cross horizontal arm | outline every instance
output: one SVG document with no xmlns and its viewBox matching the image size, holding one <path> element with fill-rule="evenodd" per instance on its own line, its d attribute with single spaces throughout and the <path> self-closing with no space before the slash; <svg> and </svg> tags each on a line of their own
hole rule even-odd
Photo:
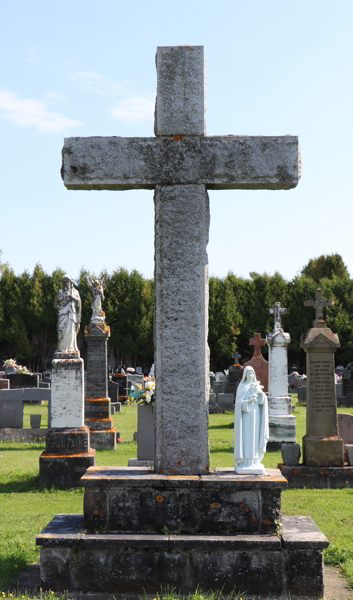
<svg viewBox="0 0 353 600">
<path fill-rule="evenodd" d="M 173 137 L 139 138 L 105 137 L 69 138 L 65 139 L 63 151 L 62 178 L 67 189 L 101 190 L 153 189 L 157 185 L 196 184 L 205 184 L 208 189 L 289 189 L 297 186 L 300 176 L 300 156 L 297 136 L 193 136 L 187 137 L 175 136 Z"/>
</svg>

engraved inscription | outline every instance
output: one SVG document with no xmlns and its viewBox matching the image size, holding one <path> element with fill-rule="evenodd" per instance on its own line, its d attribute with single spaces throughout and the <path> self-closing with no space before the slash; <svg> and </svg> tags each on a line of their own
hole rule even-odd
<svg viewBox="0 0 353 600">
<path fill-rule="evenodd" d="M 331 360 L 312 360 L 310 363 L 309 386 L 309 396 L 311 409 L 318 413 L 332 413 L 332 407 L 335 403 L 335 386 Z"/>
</svg>

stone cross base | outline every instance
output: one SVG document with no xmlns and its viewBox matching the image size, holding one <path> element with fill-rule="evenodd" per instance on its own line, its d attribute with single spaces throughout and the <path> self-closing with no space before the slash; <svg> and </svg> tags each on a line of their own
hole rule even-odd
<svg viewBox="0 0 353 600">
<path fill-rule="evenodd" d="M 84 515 L 57 515 L 37 538 L 37 544 L 41 546 L 41 588 L 55 591 L 68 590 L 133 595 L 156 594 L 159 589 L 172 586 L 185 596 L 194 593 L 197 587 L 205 592 L 221 591 L 227 594 L 246 590 L 248 596 L 282 597 L 295 596 L 316 599 L 323 595 L 323 550 L 329 543 L 310 517 L 280 517 L 280 493 L 288 484 L 276 469 L 269 469 L 268 476 L 238 476 L 230 469 L 219 469 L 207 475 L 172 477 L 155 473 L 146 468 L 113 468 L 89 469 L 81 481 L 85 488 Z M 278 536 L 277 525 L 280 518 L 284 530 Z"/>
<path fill-rule="evenodd" d="M 90 446 L 90 433 L 88 427 L 84 426 L 76 429 L 71 428 L 53 429 L 49 431 L 46 437 L 46 450 L 40 455 L 40 487 L 43 488 L 55 487 L 66 488 L 76 487 L 80 485 L 80 479 L 89 467 L 95 466 L 96 456 L 96 452 Z"/>
</svg>

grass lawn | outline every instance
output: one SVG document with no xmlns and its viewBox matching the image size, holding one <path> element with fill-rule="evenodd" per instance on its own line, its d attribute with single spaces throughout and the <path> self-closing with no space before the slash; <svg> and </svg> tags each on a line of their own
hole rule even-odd
<svg viewBox="0 0 353 600">
<path fill-rule="evenodd" d="M 0 442 L 0 599 L 2 591 L 28 562 L 39 561 L 39 550 L 35 545 L 35 536 L 51 519 L 56 513 L 81 513 L 83 502 L 83 488 L 70 491 L 52 490 L 39 491 L 39 457 L 44 448 L 44 440 L 36 443 L 16 443 Z M 325 562 L 341 565 L 351 585 L 353 586 L 353 489 L 331 490 L 304 490 L 285 490 L 282 495 L 282 509 L 284 514 L 294 514 L 311 515 L 330 541 L 330 547 L 325 553 Z M 113 416 L 113 420 L 123 442 L 119 443 L 116 451 L 97 451 L 97 466 L 116 465 L 126 466 L 129 458 L 136 456 L 136 444 L 132 440 L 133 432 L 136 428 L 136 406 L 122 406 L 121 412 Z M 225 466 L 232 466 L 232 455 L 233 415 L 230 413 L 210 415 L 209 424 L 209 436 L 212 467 Z M 29 426 L 29 414 L 42 414 L 42 427 L 46 427 L 46 406 L 36 405 L 25 405 L 25 425 Z M 305 432 L 305 407 L 297 407 L 295 412 L 297 419 L 297 439 L 299 444 Z M 281 461 L 280 452 L 270 452 L 265 455 L 264 466 L 275 467 Z M 339 408 L 340 412 L 353 412 L 353 409 Z"/>
</svg>

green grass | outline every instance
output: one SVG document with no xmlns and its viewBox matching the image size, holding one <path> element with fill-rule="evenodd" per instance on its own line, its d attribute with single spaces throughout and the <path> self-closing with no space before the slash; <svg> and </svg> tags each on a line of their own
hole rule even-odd
<svg viewBox="0 0 353 600">
<path fill-rule="evenodd" d="M 55 489 L 42 491 L 39 488 L 39 457 L 44 448 L 44 440 L 34 443 L 18 443 L 0 442 L 0 591 L 4 589 L 28 563 L 39 560 L 39 550 L 35 545 L 35 537 L 57 513 L 81 513 L 83 502 L 83 488 L 68 491 Z M 330 540 L 331 546 L 325 553 L 325 563 L 340 564 L 349 581 L 353 587 L 353 489 L 331 490 L 305 490 L 286 490 L 282 495 L 282 509 L 284 514 L 295 514 L 310 515 Z M 136 444 L 132 440 L 133 433 L 136 429 L 136 406 L 122 406 L 121 412 L 113 416 L 114 425 L 124 441 L 117 445 L 117 451 L 97 451 L 97 466 L 107 465 L 126 466 L 129 458 L 136 456 Z M 225 466 L 232 467 L 233 435 L 233 413 L 209 415 L 209 436 L 212 467 Z M 297 427 L 297 439 L 299 444 L 305 432 L 305 407 L 296 407 Z M 280 452 L 267 452 L 264 461 L 266 467 L 276 467 L 281 460 Z M 39 405 L 25 405 L 25 415 L 40 413 L 44 415 L 48 407 Z M 209 595 L 207 600 L 221 600 L 221 596 Z M 353 413 L 353 409 L 339 408 L 339 412 L 348 412 Z M 192 600 L 201 600 L 207 596 L 195 595 Z M 177 595 L 173 594 L 163 598 L 175 599 Z M 45 600 L 51 596 L 42 594 Z M 46 424 L 42 416 L 42 427 Z"/>
</svg>

